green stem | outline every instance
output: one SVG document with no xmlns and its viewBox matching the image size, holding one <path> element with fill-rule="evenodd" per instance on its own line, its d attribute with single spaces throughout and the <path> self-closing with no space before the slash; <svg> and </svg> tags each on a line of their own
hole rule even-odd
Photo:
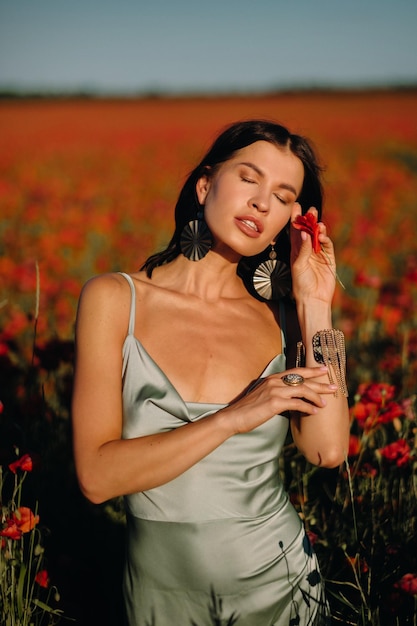
<svg viewBox="0 0 417 626">
<path fill-rule="evenodd" d="M 348 481 L 350 495 L 352 507 L 352 514 L 353 520 L 354 532 L 356 543 L 358 543 L 358 535 L 356 515 L 354 500 L 353 486 L 348 458 L 346 455 L 345 460 L 345 461 L 347 469 Z"/>
<path fill-rule="evenodd" d="M 333 274 L 335 278 L 339 283 L 344 290 L 346 290 L 346 288 L 345 286 L 339 277 L 337 273 L 332 267 L 331 261 L 328 255 L 322 247 L 321 250 L 325 256 L 328 262 L 329 267 Z"/>
<path fill-rule="evenodd" d="M 32 351 L 31 368 L 34 364 L 35 353 L 37 334 L 37 328 L 39 313 L 40 289 L 40 277 L 39 266 L 38 261 L 35 262 L 36 280 L 36 298 L 35 305 L 34 326 L 34 330 Z"/>
</svg>

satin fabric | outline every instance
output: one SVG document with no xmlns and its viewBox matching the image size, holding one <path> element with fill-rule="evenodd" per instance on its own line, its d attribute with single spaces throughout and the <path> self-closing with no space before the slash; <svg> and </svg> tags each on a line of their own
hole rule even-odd
<svg viewBox="0 0 417 626">
<path fill-rule="evenodd" d="M 159 487 L 125 497 L 127 517 L 127 552 L 124 587 L 128 626 L 201 626 L 234 623 L 238 626 L 261 626 L 324 623 L 320 617 L 326 612 L 318 565 L 299 517 L 289 500 L 279 475 L 278 459 L 288 431 L 288 419 L 281 415 L 277 415 L 250 433 L 235 435 L 177 478 Z M 131 277 L 123 273 L 131 286 L 132 298 L 128 334 L 123 345 L 123 438 L 133 438 L 179 428 L 191 422 L 204 419 L 225 405 L 185 402 L 134 334 L 135 306 L 135 289 Z M 280 353 L 269 363 L 258 379 L 285 370 L 285 355 Z M 213 622 L 214 613 L 219 621 Z"/>
</svg>

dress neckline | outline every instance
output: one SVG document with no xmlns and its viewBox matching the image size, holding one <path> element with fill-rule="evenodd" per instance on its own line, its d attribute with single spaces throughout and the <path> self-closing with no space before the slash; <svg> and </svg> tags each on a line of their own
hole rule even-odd
<svg viewBox="0 0 417 626">
<path fill-rule="evenodd" d="M 212 403 L 208 402 L 186 401 L 183 398 L 169 378 L 163 370 L 145 348 L 142 343 L 133 333 L 129 333 L 126 337 L 125 342 L 130 338 L 137 346 L 142 354 L 163 377 L 168 385 L 178 397 L 185 406 L 202 406 L 225 407 L 232 403 Z M 254 388 L 265 376 L 267 371 L 272 368 L 273 365 L 276 361 L 285 357 L 284 353 L 279 353 L 272 358 L 267 364 L 259 376 L 249 386 L 246 393 Z"/>
</svg>

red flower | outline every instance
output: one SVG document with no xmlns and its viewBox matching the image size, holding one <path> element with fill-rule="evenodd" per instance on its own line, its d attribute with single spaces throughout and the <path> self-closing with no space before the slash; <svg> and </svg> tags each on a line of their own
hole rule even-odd
<svg viewBox="0 0 417 626">
<path fill-rule="evenodd" d="M 17 469 L 21 469 L 23 471 L 31 472 L 33 469 L 33 461 L 32 457 L 28 454 L 24 454 L 21 458 L 14 462 L 10 464 L 9 463 L 9 468 L 15 475 L 17 470 Z"/>
<path fill-rule="evenodd" d="M 395 386 L 384 383 L 364 383 L 360 385 L 359 384 L 358 393 L 361 397 L 362 402 L 370 402 L 378 404 L 380 406 L 384 406 L 387 401 L 392 400 L 394 396 L 396 391 Z"/>
<path fill-rule="evenodd" d="M 18 528 L 17 524 L 11 519 L 7 519 L 9 520 L 6 520 L 7 526 L 0 531 L 0 536 L 3 537 L 11 539 L 16 540 L 20 539 L 22 535 L 22 531 Z"/>
<path fill-rule="evenodd" d="M 312 240 L 313 249 L 315 253 L 319 253 L 321 250 L 321 245 L 318 238 L 319 234 L 319 227 L 316 216 L 310 212 L 303 215 L 299 215 L 292 224 L 296 229 L 306 232 L 311 236 Z"/>
<path fill-rule="evenodd" d="M 405 439 L 400 439 L 395 442 L 389 444 L 380 450 L 380 454 L 389 462 L 394 462 L 398 467 L 402 467 L 406 465 L 410 458 L 410 447 Z"/>
<path fill-rule="evenodd" d="M 361 442 L 358 436 L 350 434 L 349 442 L 348 457 L 358 456 L 359 453 L 361 448 Z"/>
<path fill-rule="evenodd" d="M 371 402 L 366 402 L 358 401 L 351 409 L 351 414 L 352 418 L 356 420 L 361 428 L 365 430 L 368 430 L 374 426 L 376 422 L 376 417 L 378 413 L 378 409 L 377 405 Z"/>
<path fill-rule="evenodd" d="M 364 270 L 361 270 L 356 273 L 354 281 L 356 285 L 378 289 L 381 285 L 381 280 L 379 276 L 367 274 Z"/>
<path fill-rule="evenodd" d="M 41 570 L 35 575 L 35 580 L 41 587 L 46 588 L 49 586 L 49 576 L 47 570 Z"/>
<path fill-rule="evenodd" d="M 358 474 L 363 477 L 366 478 L 375 478 L 379 472 L 373 467 L 369 463 L 365 463 L 359 470 Z"/>
<path fill-rule="evenodd" d="M 378 417 L 378 422 L 383 423 L 387 423 L 392 422 L 396 418 L 400 417 L 404 415 L 404 411 L 401 405 L 396 402 L 390 401 L 386 406 L 381 412 Z"/>
<path fill-rule="evenodd" d="M 30 508 L 26 507 L 19 507 L 6 521 L 6 527 L 0 531 L 0 536 L 16 540 L 20 539 L 23 534 L 31 531 L 39 522 L 39 515 L 34 515 Z"/>
<path fill-rule="evenodd" d="M 395 587 L 411 595 L 416 596 L 417 594 L 417 575 L 409 573 L 403 576 L 395 585 Z"/>
<path fill-rule="evenodd" d="M 26 507 L 19 507 L 13 515 L 15 521 L 22 533 L 25 533 L 31 531 L 39 521 L 39 516 L 34 515 L 30 508 Z"/>
<path fill-rule="evenodd" d="M 307 529 L 306 533 L 312 546 L 314 546 L 317 542 L 319 538 L 317 534 L 312 531 L 308 530 Z"/>
</svg>

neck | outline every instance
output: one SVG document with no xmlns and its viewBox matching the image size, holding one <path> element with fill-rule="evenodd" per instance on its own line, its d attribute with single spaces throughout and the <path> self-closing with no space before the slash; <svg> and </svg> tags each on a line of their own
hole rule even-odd
<svg viewBox="0 0 417 626">
<path fill-rule="evenodd" d="M 158 285 L 189 295 L 193 295 L 204 300 L 213 302 L 222 298 L 239 298 L 247 295 L 247 291 L 237 273 L 238 262 L 231 262 L 214 251 L 210 251 L 201 261 L 190 261 L 181 254 L 171 262 L 154 270 L 153 278 Z"/>
</svg>

